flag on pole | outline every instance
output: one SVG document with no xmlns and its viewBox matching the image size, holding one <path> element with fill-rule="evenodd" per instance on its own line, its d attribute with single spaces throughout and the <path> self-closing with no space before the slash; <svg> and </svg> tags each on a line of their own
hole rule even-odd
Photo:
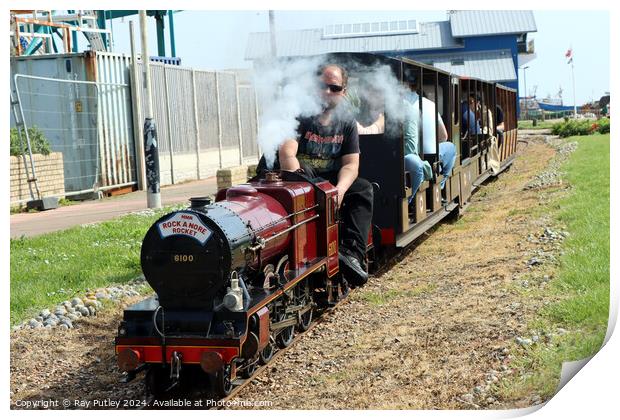
<svg viewBox="0 0 620 420">
<path fill-rule="evenodd" d="M 566 51 L 565 56 L 567 60 L 567 64 L 571 64 L 573 60 L 572 48 L 569 48 L 567 52 Z"/>
</svg>

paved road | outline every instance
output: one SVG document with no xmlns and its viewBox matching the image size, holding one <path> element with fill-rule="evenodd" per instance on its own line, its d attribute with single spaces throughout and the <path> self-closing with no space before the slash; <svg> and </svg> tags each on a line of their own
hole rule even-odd
<svg viewBox="0 0 620 420">
<path fill-rule="evenodd" d="M 138 191 L 120 196 L 105 198 L 101 200 L 89 201 L 74 205 L 60 207 L 56 209 L 43 212 L 25 213 L 14 214 L 10 216 L 10 232 L 11 238 L 17 238 L 23 235 L 28 237 L 69 228 L 78 225 L 108 220 L 127 213 L 146 209 L 146 191 Z M 204 180 L 194 181 L 162 188 L 161 193 L 162 205 L 170 205 L 188 201 L 190 197 L 209 195 L 215 194 L 217 189 L 215 176 Z"/>
</svg>

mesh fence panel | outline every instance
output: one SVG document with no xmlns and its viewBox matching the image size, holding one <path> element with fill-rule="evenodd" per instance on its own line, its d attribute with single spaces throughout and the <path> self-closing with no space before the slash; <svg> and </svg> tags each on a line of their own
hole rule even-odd
<svg viewBox="0 0 620 420">
<path fill-rule="evenodd" d="M 239 148 L 239 131 L 237 115 L 237 104 L 235 78 L 233 74 L 223 73 L 218 73 L 218 85 L 220 104 L 220 116 L 222 124 L 222 146 L 225 148 Z"/>
<path fill-rule="evenodd" d="M 52 151 L 62 153 L 65 195 L 91 189 L 98 186 L 100 168 L 97 126 L 98 116 L 98 90 L 96 85 L 77 81 L 57 80 L 20 75 L 16 79 L 16 90 L 23 113 L 24 125 L 28 128 L 38 128 L 48 140 Z"/>
<path fill-rule="evenodd" d="M 203 150 L 214 148 L 215 149 L 219 148 L 218 131 L 218 117 L 217 102 L 215 82 L 215 72 L 196 71 L 195 76 L 197 101 L 196 99 L 198 120 L 199 124 L 200 140 L 199 144 L 202 151 Z"/>
<path fill-rule="evenodd" d="M 142 106 L 138 118 L 140 127 L 133 127 L 132 113 L 133 109 L 130 87 L 121 76 L 127 72 L 127 61 L 109 59 L 106 63 L 107 74 L 121 83 L 101 83 L 43 78 L 21 75 L 17 78 L 26 127 L 38 126 L 50 141 L 53 150 L 63 154 L 66 195 L 76 192 L 136 182 L 136 148 L 133 131 L 140 130 L 144 121 L 146 94 L 141 62 L 138 68 L 136 83 Z M 151 74 L 153 114 L 157 130 L 160 161 L 161 185 L 213 175 L 219 167 L 232 166 L 258 157 L 256 100 L 253 86 L 238 86 L 234 73 L 195 70 L 169 65 L 151 63 Z"/>
<path fill-rule="evenodd" d="M 256 106 L 256 98 L 254 90 L 251 86 L 239 86 L 239 94 L 241 118 L 241 127 L 243 146 L 243 158 L 258 157 L 257 129 Z"/>
<path fill-rule="evenodd" d="M 218 168 L 239 164 L 240 140 L 244 160 L 250 160 L 258 156 L 256 99 L 253 86 L 239 86 L 239 100 L 237 100 L 236 76 L 232 73 L 195 70 L 169 65 L 150 63 L 153 101 L 153 115 L 156 123 L 159 148 L 161 185 L 165 185 L 182 180 L 214 175 Z M 144 86 L 142 66 L 140 63 L 137 81 L 139 87 Z M 140 92 L 144 109 L 145 89 L 141 88 Z M 144 121 L 143 111 L 138 121 Z M 194 79 L 192 83 L 192 71 Z"/>
</svg>

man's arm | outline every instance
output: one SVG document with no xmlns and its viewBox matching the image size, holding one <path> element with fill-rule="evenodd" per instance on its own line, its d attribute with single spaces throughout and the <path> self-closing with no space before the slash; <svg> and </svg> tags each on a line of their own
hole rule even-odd
<svg viewBox="0 0 620 420">
<path fill-rule="evenodd" d="M 280 166 L 282 170 L 291 171 L 295 171 L 300 168 L 299 162 L 296 156 L 298 148 L 298 142 L 294 139 L 288 139 L 281 144 L 279 148 L 279 156 Z"/>
<path fill-rule="evenodd" d="M 438 119 L 438 140 L 439 142 L 443 142 L 447 140 L 448 138 L 448 133 L 440 114 L 439 113 L 437 117 Z"/>
<path fill-rule="evenodd" d="M 385 123 L 384 119 L 384 115 L 382 112 L 377 119 L 370 125 L 365 127 L 356 121 L 358 134 L 368 135 L 369 134 L 380 134 L 384 132 L 384 127 Z"/>
<path fill-rule="evenodd" d="M 340 205 L 346 192 L 358 176 L 359 164 L 359 153 L 353 153 L 342 156 L 342 166 L 338 174 L 338 183 L 336 187 L 338 191 L 338 205 Z"/>
</svg>

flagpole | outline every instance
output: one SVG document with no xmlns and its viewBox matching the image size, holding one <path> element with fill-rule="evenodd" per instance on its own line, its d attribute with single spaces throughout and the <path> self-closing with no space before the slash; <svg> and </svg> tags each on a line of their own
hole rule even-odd
<svg viewBox="0 0 620 420">
<path fill-rule="evenodd" d="M 574 67 L 574 63 L 575 62 L 571 61 L 571 70 L 572 76 L 573 92 L 574 112 L 574 118 L 578 117 L 577 116 L 576 96 L 575 90 L 575 86 Z"/>
</svg>

